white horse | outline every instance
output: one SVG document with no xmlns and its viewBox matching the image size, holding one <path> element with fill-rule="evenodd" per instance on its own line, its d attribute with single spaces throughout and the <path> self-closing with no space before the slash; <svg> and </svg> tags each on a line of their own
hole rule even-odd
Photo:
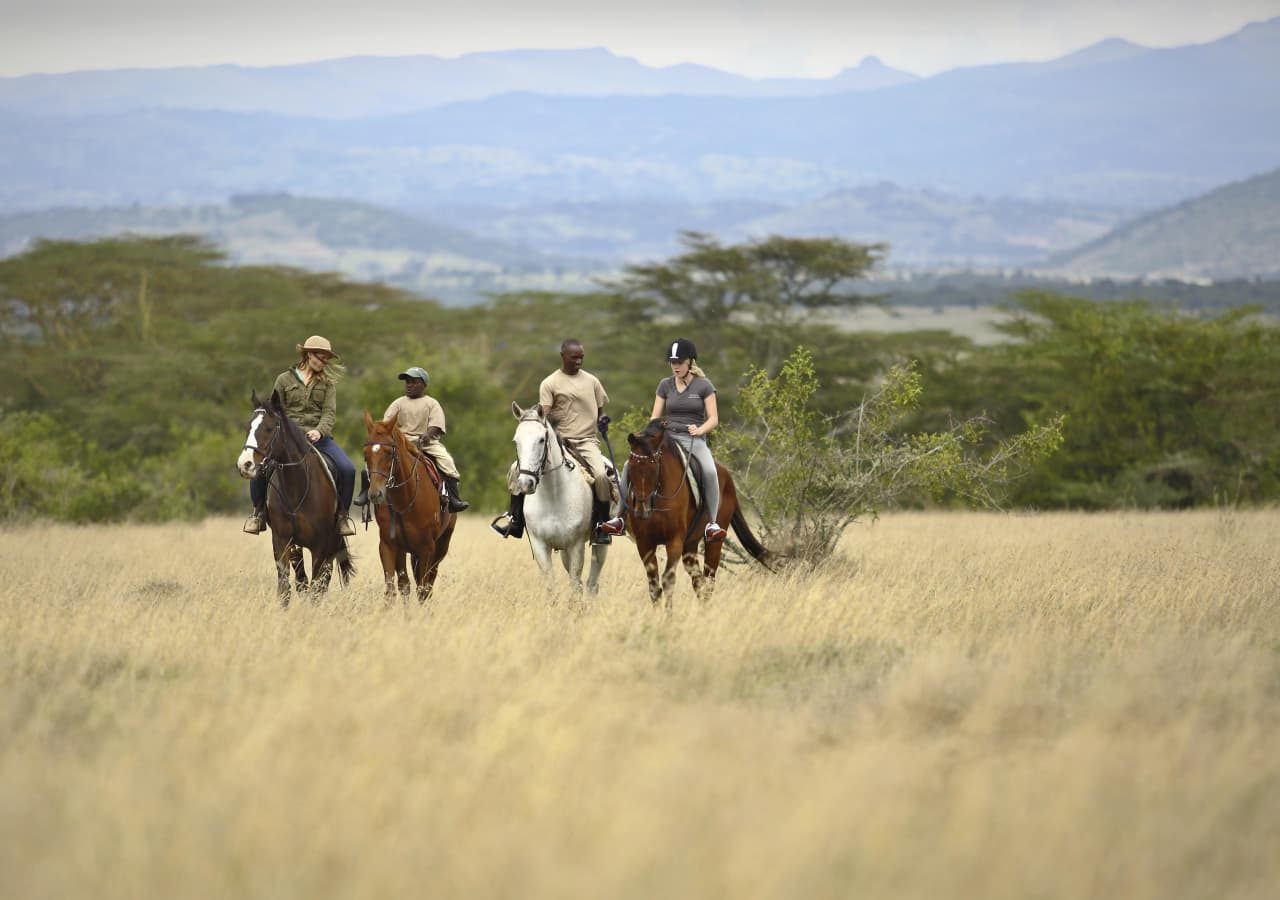
<svg viewBox="0 0 1280 900">
<path fill-rule="evenodd" d="M 525 495 L 523 517 L 535 559 L 551 588 L 553 576 L 552 551 L 560 550 L 563 565 L 571 580 L 575 594 L 582 592 L 581 575 L 592 527 L 593 490 L 579 470 L 579 464 L 567 456 L 554 430 L 538 405 L 524 410 L 513 401 L 511 410 L 518 421 L 514 438 L 517 454 L 513 491 Z M 586 585 L 589 592 L 595 594 L 608 549 L 608 545 L 591 545 L 591 564 Z"/>
</svg>

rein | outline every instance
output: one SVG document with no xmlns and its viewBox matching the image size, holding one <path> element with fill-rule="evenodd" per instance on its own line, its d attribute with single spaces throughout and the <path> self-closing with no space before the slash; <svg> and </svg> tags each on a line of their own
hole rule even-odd
<svg viewBox="0 0 1280 900">
<path fill-rule="evenodd" d="M 380 475 L 384 478 L 387 495 L 386 501 L 388 508 L 391 512 L 403 514 L 413 508 L 421 488 L 421 479 L 415 476 L 421 461 L 416 454 L 410 453 L 413 458 L 413 463 L 406 478 L 398 481 L 395 476 L 396 471 L 403 467 L 398 466 L 398 443 L 390 438 L 386 443 L 389 448 L 390 463 L 387 471 L 375 470 L 370 469 L 370 475 Z M 413 491 L 406 506 L 401 509 L 396 509 L 390 498 L 390 491 L 409 484 L 413 484 Z M 364 444 L 365 448 L 384 442 L 380 441 L 369 441 Z"/>
<path fill-rule="evenodd" d="M 669 495 L 659 494 L 662 474 L 661 464 L 664 446 L 661 442 L 656 450 L 649 454 L 639 454 L 634 449 L 630 451 L 628 463 L 635 462 L 652 463 L 655 468 L 655 476 L 654 487 L 648 498 L 651 509 L 655 506 L 654 500 L 672 501 L 679 497 L 686 487 L 688 479 L 687 475 L 683 473 L 675 490 Z"/>
<path fill-rule="evenodd" d="M 274 470 L 278 468 L 284 470 L 305 465 L 306 457 L 292 461 L 280 458 L 275 455 L 275 445 L 281 434 L 285 431 L 286 423 L 280 419 L 280 424 L 276 429 L 266 447 L 260 449 L 256 443 L 256 433 L 252 435 L 254 443 L 246 443 L 244 449 L 251 449 L 258 453 L 263 459 L 261 470 L 262 477 L 268 479 L 267 483 L 270 488 L 274 488 L 296 529 L 296 516 L 307 500 L 310 490 L 310 474 L 303 470 L 304 479 L 302 495 L 296 503 L 291 503 L 280 481 L 270 477 Z M 253 411 L 279 420 L 279 416 L 264 407 L 259 407 Z"/>
</svg>

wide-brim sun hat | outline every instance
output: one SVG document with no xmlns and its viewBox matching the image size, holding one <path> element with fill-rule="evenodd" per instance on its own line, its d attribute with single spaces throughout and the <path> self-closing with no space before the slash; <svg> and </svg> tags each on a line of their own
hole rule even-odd
<svg viewBox="0 0 1280 900">
<path fill-rule="evenodd" d="M 319 335 L 312 335 L 303 343 L 295 346 L 299 353 L 308 351 L 325 353 L 332 357 L 337 357 L 337 355 L 333 350 L 330 341 L 324 337 Z"/>
</svg>

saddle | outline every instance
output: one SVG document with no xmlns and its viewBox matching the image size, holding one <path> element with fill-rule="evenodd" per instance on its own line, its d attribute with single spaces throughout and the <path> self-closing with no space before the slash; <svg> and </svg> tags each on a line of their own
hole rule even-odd
<svg viewBox="0 0 1280 900">
<path fill-rule="evenodd" d="M 561 444 L 562 450 L 570 456 L 588 486 L 594 488 L 597 480 L 591 471 L 586 461 L 576 448 L 562 440 Z M 613 502 L 618 502 L 619 498 L 617 484 L 618 479 L 611 463 L 606 459 L 605 465 L 606 478 L 609 482 L 611 495 Z"/>
<path fill-rule="evenodd" d="M 696 457 L 692 457 L 680 442 L 672 441 L 672 444 L 678 452 L 683 466 L 685 478 L 689 486 L 696 509 L 701 510 L 703 506 L 703 500 L 701 490 L 701 465 Z"/>
<path fill-rule="evenodd" d="M 435 463 L 419 444 L 417 439 L 412 439 L 407 442 L 411 451 L 425 466 L 429 478 L 438 491 L 443 492 L 443 479 Z"/>
</svg>

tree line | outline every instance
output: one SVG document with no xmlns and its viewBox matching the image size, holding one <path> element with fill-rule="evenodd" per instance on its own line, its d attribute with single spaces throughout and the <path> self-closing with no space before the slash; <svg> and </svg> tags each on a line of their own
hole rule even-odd
<svg viewBox="0 0 1280 900">
<path fill-rule="evenodd" d="M 0 516 L 92 521 L 192 518 L 244 508 L 246 489 L 233 470 L 250 410 L 250 391 L 268 391 L 275 375 L 293 362 L 295 344 L 313 332 L 329 336 L 346 365 L 335 438 L 358 460 L 364 408 L 377 416 L 403 388 L 395 375 L 409 365 L 423 365 L 448 416 L 447 444 L 458 461 L 467 495 L 481 511 L 505 506 L 504 473 L 512 455 L 509 403 L 535 403 L 538 381 L 557 366 L 560 340 L 576 336 L 611 396 L 614 420 L 633 424 L 643 417 L 666 367 L 662 349 L 674 336 L 692 337 L 721 396 L 724 454 L 773 453 L 763 435 L 781 436 L 765 414 L 786 390 L 804 409 L 805 440 L 833 448 L 851 433 L 848 417 L 896 383 L 913 385 L 877 437 L 885 454 L 949 434 L 961 441 L 928 457 L 971 465 L 946 477 L 924 474 L 908 490 L 871 496 L 834 493 L 827 500 L 858 515 L 889 504 L 975 503 L 974 472 L 1030 435 L 1041 440 L 986 502 L 1015 507 L 1061 508 L 1168 507 L 1274 501 L 1280 493 L 1279 342 L 1276 329 L 1244 307 L 1198 314 L 1141 298 L 1103 302 L 1046 293 L 1019 294 L 1004 344 L 981 347 L 951 333 L 870 334 L 832 328 L 821 312 L 870 302 L 857 281 L 882 258 L 885 248 L 830 239 L 767 238 L 732 246 L 691 232 L 671 260 L 631 267 L 590 294 L 508 293 L 471 308 L 451 308 L 384 286 L 281 267 L 229 265 L 220 250 L 192 236 L 113 238 L 90 242 L 41 242 L 0 266 Z"/>
</svg>

